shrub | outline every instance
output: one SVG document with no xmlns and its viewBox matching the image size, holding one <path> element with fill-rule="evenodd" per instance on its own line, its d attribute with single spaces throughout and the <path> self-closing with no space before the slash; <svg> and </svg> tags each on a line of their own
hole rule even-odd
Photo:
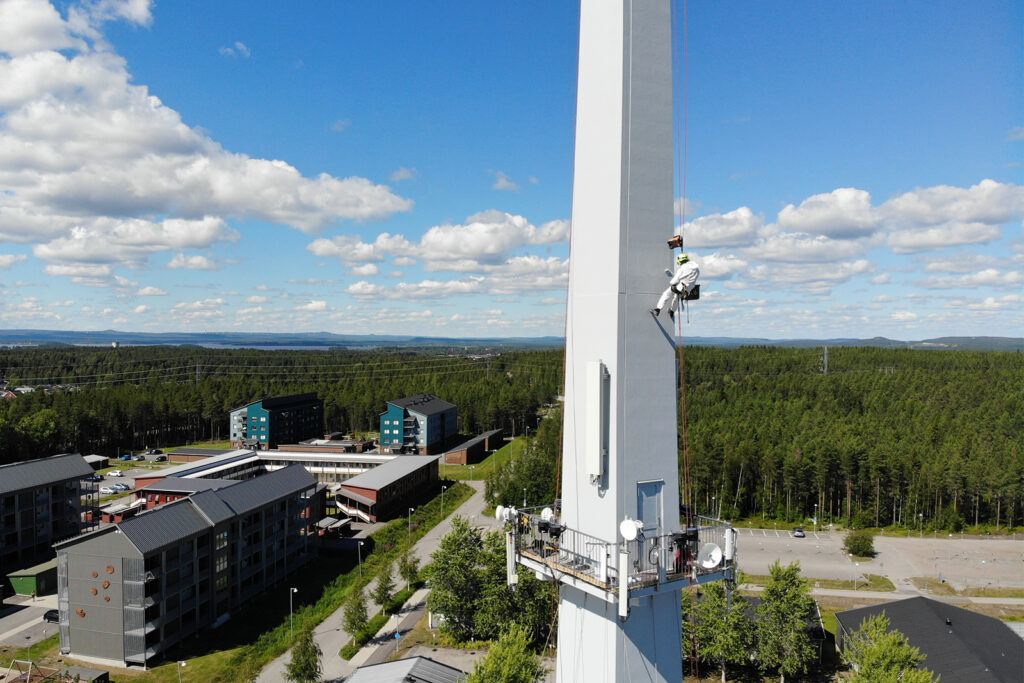
<svg viewBox="0 0 1024 683">
<path fill-rule="evenodd" d="M 848 533 L 844 541 L 844 546 L 847 552 L 855 556 L 862 557 L 872 557 L 874 554 L 874 534 L 867 530 L 859 530 Z"/>
</svg>

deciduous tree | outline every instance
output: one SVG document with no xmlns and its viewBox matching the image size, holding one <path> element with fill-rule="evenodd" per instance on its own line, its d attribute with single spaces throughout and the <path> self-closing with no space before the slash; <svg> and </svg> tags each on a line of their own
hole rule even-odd
<svg viewBox="0 0 1024 683">
<path fill-rule="evenodd" d="M 761 595 L 762 601 L 756 610 L 758 619 L 756 625 L 757 659 L 762 668 L 779 671 L 781 680 L 799 673 L 806 673 L 815 655 L 807 628 L 817 613 L 806 580 L 801 577 L 798 561 L 783 568 L 777 560 L 770 568 L 770 577 Z"/>
<path fill-rule="evenodd" d="M 486 656 L 476 664 L 473 672 L 466 678 L 466 683 L 537 683 L 546 672 L 537 655 L 529 650 L 530 640 L 526 628 L 520 625 L 512 625 L 504 632 L 490 649 Z"/>
<path fill-rule="evenodd" d="M 890 622 L 884 613 L 864 619 L 857 631 L 852 632 L 845 643 L 843 658 L 855 671 L 849 683 L 933 683 L 936 679 L 930 670 L 918 668 L 925 658 L 916 647 L 912 647 L 901 632 L 889 628 Z"/>
<path fill-rule="evenodd" d="M 286 666 L 285 679 L 294 683 L 320 683 L 322 671 L 322 653 L 314 638 L 312 630 L 306 630 L 300 636 L 299 640 L 292 650 L 292 658 Z"/>
</svg>

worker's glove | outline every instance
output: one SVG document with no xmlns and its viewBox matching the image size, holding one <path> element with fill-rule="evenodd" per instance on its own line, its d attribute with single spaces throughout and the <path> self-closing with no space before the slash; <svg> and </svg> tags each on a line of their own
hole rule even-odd
<svg viewBox="0 0 1024 683">
<path fill-rule="evenodd" d="M 665 269 L 665 271 L 664 271 L 667 276 L 671 277 L 673 273 L 672 272 L 670 269 Z"/>
</svg>

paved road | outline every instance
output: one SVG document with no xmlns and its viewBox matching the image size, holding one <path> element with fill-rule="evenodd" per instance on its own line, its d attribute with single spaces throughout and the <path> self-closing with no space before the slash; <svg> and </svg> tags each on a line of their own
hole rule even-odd
<svg viewBox="0 0 1024 683">
<path fill-rule="evenodd" d="M 323 654 L 323 680 L 328 681 L 346 676 L 356 668 L 354 662 L 366 660 L 370 655 L 369 651 L 364 657 L 362 652 L 351 662 L 344 661 L 337 653 L 352 637 L 343 629 L 343 606 L 326 619 L 314 632 L 314 636 Z M 476 489 L 476 493 L 459 508 L 417 542 L 414 551 L 423 566 L 429 560 L 429 556 L 439 547 L 440 541 L 450 529 L 452 517 L 458 516 L 470 518 L 473 525 L 487 529 L 498 527 L 496 519 L 482 515 L 485 505 L 483 494 L 484 482 L 465 482 Z M 290 651 L 266 666 L 257 679 L 257 683 L 279 683 L 284 680 L 285 665 L 292 659 Z M 368 598 L 368 612 L 373 615 L 380 609 Z M 376 584 L 375 580 L 366 587 L 367 597 L 371 594 Z"/>
<path fill-rule="evenodd" d="M 57 625 L 43 622 L 43 615 L 47 610 L 58 608 L 56 595 L 38 597 L 34 602 L 27 596 L 13 596 L 6 599 L 0 609 L 0 643 L 22 647 L 40 642 L 57 631 Z"/>
</svg>

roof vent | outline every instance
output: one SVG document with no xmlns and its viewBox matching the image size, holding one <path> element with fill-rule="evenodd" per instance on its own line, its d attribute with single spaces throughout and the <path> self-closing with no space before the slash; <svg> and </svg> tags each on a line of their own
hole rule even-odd
<svg viewBox="0 0 1024 683">
<path fill-rule="evenodd" d="M 946 617 L 945 622 L 947 626 L 951 626 L 952 623 L 950 618 Z"/>
</svg>

